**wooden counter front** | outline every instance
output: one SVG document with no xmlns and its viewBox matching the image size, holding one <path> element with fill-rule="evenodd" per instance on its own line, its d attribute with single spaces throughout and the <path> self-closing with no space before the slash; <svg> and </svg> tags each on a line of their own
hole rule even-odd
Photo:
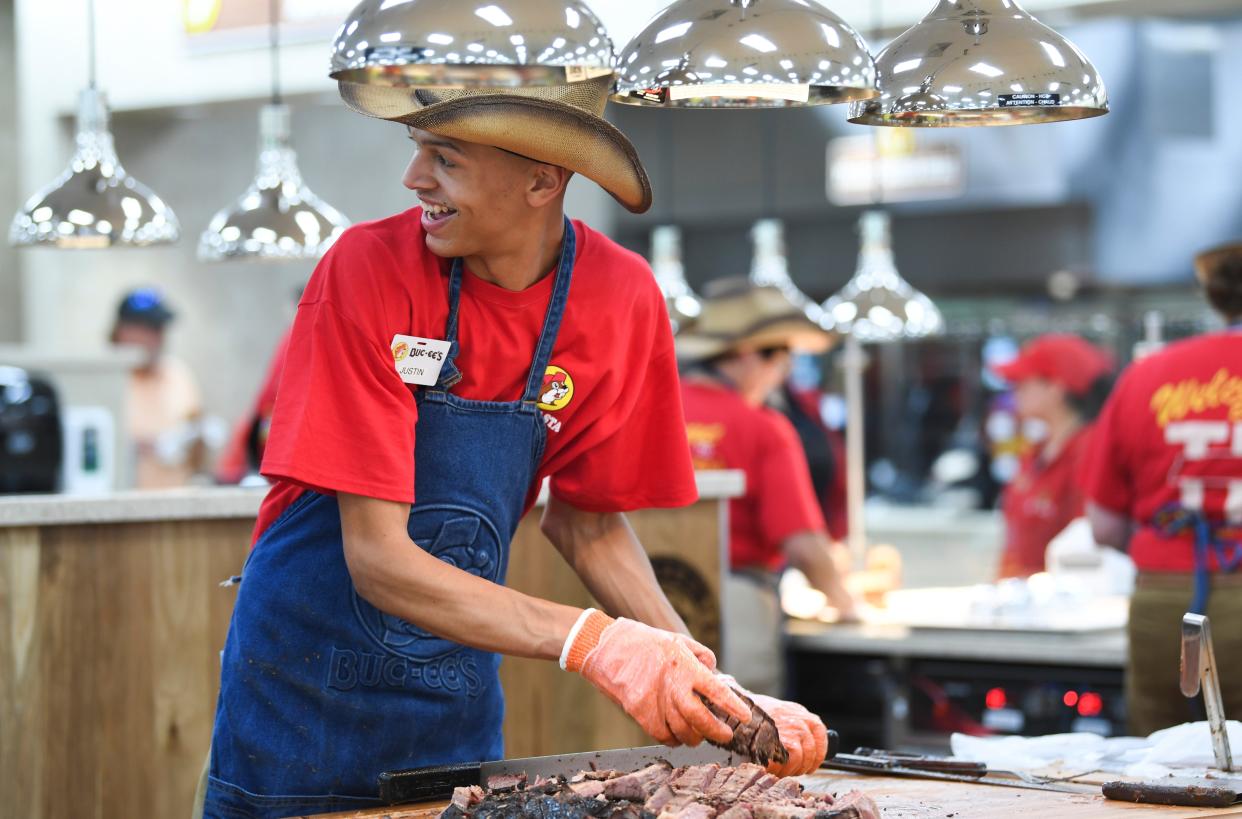
<svg viewBox="0 0 1242 819">
<path fill-rule="evenodd" d="M 219 680 L 219 659 L 237 589 L 218 584 L 241 570 L 262 491 L 218 490 L 128 494 L 121 499 L 0 498 L 0 819 L 187 816 L 210 738 Z M 650 743 L 623 714 L 582 680 L 551 663 L 506 659 L 501 672 L 509 697 L 505 734 L 510 757 Z M 678 606 L 707 639 L 719 628 L 719 596 L 725 498 L 734 490 L 700 484 L 705 499 L 685 510 L 649 510 L 629 516 Z M 589 598 L 572 571 L 538 530 L 538 510 L 522 521 L 512 547 L 508 580 L 514 588 L 570 604 L 587 605 Z"/>
</svg>

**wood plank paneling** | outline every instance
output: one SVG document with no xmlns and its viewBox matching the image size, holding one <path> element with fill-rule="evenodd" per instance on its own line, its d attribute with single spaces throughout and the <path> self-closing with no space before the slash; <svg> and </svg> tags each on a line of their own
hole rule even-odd
<svg viewBox="0 0 1242 819">
<path fill-rule="evenodd" d="M 246 554 L 251 522 L 229 520 L 68 526 L 0 530 L 0 736 L 0 817 L 75 817 L 177 816 L 186 814 L 209 741 L 219 674 L 218 657 L 236 591 L 218 588 L 218 581 L 238 571 Z"/>
</svg>

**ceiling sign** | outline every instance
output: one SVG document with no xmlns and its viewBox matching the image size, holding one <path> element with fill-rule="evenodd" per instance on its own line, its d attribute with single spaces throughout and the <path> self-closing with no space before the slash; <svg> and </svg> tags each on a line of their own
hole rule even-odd
<svg viewBox="0 0 1242 819">
<path fill-rule="evenodd" d="M 875 203 L 951 198 L 961 195 L 964 185 L 964 165 L 959 147 L 950 143 L 919 144 L 910 129 L 875 129 L 877 133 L 831 139 L 827 146 L 827 197 L 832 204 L 845 206 Z"/>
</svg>

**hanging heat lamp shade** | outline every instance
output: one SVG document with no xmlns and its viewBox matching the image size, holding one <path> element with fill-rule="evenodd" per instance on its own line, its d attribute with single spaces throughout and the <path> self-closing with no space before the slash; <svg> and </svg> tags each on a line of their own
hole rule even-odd
<svg viewBox="0 0 1242 819">
<path fill-rule="evenodd" d="M 860 218 L 861 245 L 857 270 L 845 286 L 823 304 L 825 325 L 834 330 L 850 334 L 862 342 L 884 342 L 944 333 L 945 323 L 941 312 L 929 298 L 909 284 L 896 270 L 891 248 L 889 215 L 880 211 L 867 211 Z"/>
<path fill-rule="evenodd" d="M 341 82 L 392 87 L 505 88 L 555 85 L 612 74 L 614 53 L 604 26 L 586 4 L 578 0 L 551 2 L 544 0 L 364 0 L 355 7 L 334 37 L 330 76 Z"/>
<path fill-rule="evenodd" d="M 694 320 L 701 313 L 702 307 L 700 299 L 693 291 L 686 279 L 681 254 L 681 231 L 676 226 L 664 225 L 653 229 L 651 238 L 652 270 L 663 295 L 674 333 Z"/>
<path fill-rule="evenodd" d="M 317 196 L 303 183 L 291 141 L 291 109 L 281 101 L 279 65 L 279 8 L 276 0 L 269 0 L 269 55 L 271 63 L 271 99 L 260 111 L 260 146 L 256 176 L 247 190 L 232 204 L 217 212 L 200 237 L 198 255 L 199 261 L 263 260 L 272 261 L 317 260 L 350 224 L 344 216 Z"/>
<path fill-rule="evenodd" d="M 319 198 L 303 183 L 290 142 L 290 108 L 285 104 L 269 103 L 262 108 L 260 115 L 260 150 L 255 178 L 248 189 L 231 205 L 217 212 L 200 238 L 198 256 L 201 261 L 318 259 L 350 224 L 340 212 Z"/>
<path fill-rule="evenodd" d="M 622 51 L 617 62 L 618 85 L 612 100 L 625 104 L 668 107 L 764 108 L 839 103 L 877 96 L 874 65 L 863 38 L 846 22 L 819 4 L 802 0 L 677 0 L 648 24 Z"/>
<path fill-rule="evenodd" d="M 886 126 L 939 127 L 1028 124 L 1088 118 L 1108 113 L 1108 101 L 1103 81 L 1086 56 L 1064 37 L 1035 19 L 1014 0 L 939 0 L 935 8 L 920 22 L 899 36 L 875 58 L 881 96 L 851 104 L 849 120 L 853 123 Z"/>
<path fill-rule="evenodd" d="M 752 262 L 748 278 L 751 283 L 757 286 L 772 286 L 780 290 L 785 297 L 804 312 L 810 320 L 818 324 L 823 324 L 823 312 L 821 307 L 797 287 L 789 273 L 782 223 L 779 219 L 759 219 L 753 226 L 751 231 L 753 250 Z"/>
<path fill-rule="evenodd" d="M 76 149 L 65 171 L 55 180 L 32 196 L 10 222 L 10 244 L 19 247 L 43 246 L 64 249 L 106 248 L 116 246 L 145 246 L 170 243 L 179 239 L 180 229 L 174 213 L 152 190 L 127 173 L 118 159 L 109 127 L 109 116 L 105 95 L 96 89 L 93 83 L 80 94 L 77 118 Z"/>
</svg>

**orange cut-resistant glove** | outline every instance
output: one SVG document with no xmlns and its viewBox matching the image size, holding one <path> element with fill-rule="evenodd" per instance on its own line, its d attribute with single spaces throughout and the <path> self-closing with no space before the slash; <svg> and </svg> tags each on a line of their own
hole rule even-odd
<svg viewBox="0 0 1242 819">
<path fill-rule="evenodd" d="M 652 737 L 665 745 L 698 745 L 704 738 L 723 745 L 732 739 L 732 730 L 709 711 L 699 694 L 743 723 L 750 719 L 750 710 L 714 671 L 714 654 L 687 636 L 659 629 L 625 618 L 614 619 L 596 610 L 587 609 L 569 634 L 561 656 L 561 667 L 580 674 L 623 709 Z"/>
</svg>

